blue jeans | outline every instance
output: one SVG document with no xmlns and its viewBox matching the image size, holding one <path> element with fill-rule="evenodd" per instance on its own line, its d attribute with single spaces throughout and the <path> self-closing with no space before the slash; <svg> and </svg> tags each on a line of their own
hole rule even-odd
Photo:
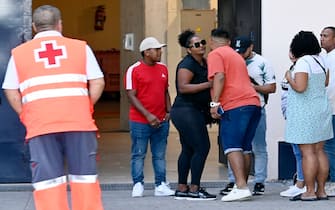
<svg viewBox="0 0 335 210">
<path fill-rule="evenodd" d="M 302 157 L 300 149 L 298 145 L 296 144 L 291 144 L 296 161 L 296 169 L 297 177 L 297 181 L 304 181 L 304 178 L 302 166 Z"/>
<path fill-rule="evenodd" d="M 326 153 L 328 158 L 329 164 L 329 172 L 330 180 L 331 182 L 335 182 L 335 115 L 332 116 L 332 120 L 334 136 L 332 139 L 326 141 L 324 145 L 324 150 Z"/>
<path fill-rule="evenodd" d="M 266 112 L 264 108 L 261 109 L 261 114 L 259 122 L 256 129 L 255 135 L 252 141 L 252 151 L 254 155 L 254 173 L 255 171 L 254 178 L 254 182 L 257 183 L 264 183 L 266 178 L 267 178 L 267 171 L 268 155 L 267 151 L 266 134 Z M 228 166 L 228 178 L 230 182 L 235 182 L 234 176 L 232 171 L 229 165 Z"/>
<path fill-rule="evenodd" d="M 130 133 L 132 142 L 131 153 L 131 173 L 134 184 L 138 182 L 144 183 L 144 175 L 143 171 L 144 167 L 144 161 L 146 156 L 148 144 L 150 140 L 150 147 L 152 155 L 152 163 L 154 171 L 155 177 L 155 185 L 157 186 L 161 184 L 161 182 L 166 182 L 166 161 L 165 157 L 167 144 L 167 139 L 169 131 L 169 122 L 162 122 L 160 128 L 154 128 L 150 126 L 150 124 L 141 123 L 130 121 Z"/>
</svg>

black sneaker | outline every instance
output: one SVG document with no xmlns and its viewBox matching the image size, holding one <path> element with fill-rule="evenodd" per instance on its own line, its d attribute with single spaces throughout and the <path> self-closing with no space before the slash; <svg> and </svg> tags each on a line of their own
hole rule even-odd
<svg viewBox="0 0 335 210">
<path fill-rule="evenodd" d="M 256 183 L 254 187 L 253 194 L 254 195 L 263 195 L 265 190 L 265 187 L 263 183 Z"/>
<path fill-rule="evenodd" d="M 235 183 L 233 182 L 229 182 L 231 183 L 228 183 L 224 189 L 220 190 L 220 195 L 227 195 L 233 188 Z"/>
<path fill-rule="evenodd" d="M 175 191 L 175 195 L 174 199 L 179 200 L 184 200 L 188 198 L 189 196 L 189 192 L 188 190 L 184 191 L 175 190 L 177 191 Z"/>
<path fill-rule="evenodd" d="M 199 190 L 195 192 L 193 192 L 189 191 L 188 194 L 187 200 L 214 200 L 216 199 L 216 195 L 209 194 L 204 188 L 199 188 Z"/>
</svg>

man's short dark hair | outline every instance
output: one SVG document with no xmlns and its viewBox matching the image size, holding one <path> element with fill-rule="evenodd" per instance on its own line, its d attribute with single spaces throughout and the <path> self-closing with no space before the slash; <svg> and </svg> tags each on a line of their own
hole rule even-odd
<svg viewBox="0 0 335 210">
<path fill-rule="evenodd" d="M 335 35 L 335 27 L 331 26 L 328 26 L 323 29 L 324 30 L 328 29 L 332 31 L 334 37 Z"/>
<path fill-rule="evenodd" d="M 211 37 L 223 38 L 226 39 L 230 40 L 230 36 L 229 32 L 221 28 L 215 28 L 217 29 L 213 29 L 211 32 Z"/>
</svg>

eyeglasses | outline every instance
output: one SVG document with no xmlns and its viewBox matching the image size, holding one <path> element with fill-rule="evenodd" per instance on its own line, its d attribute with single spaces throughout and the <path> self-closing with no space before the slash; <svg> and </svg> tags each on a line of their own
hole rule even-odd
<svg viewBox="0 0 335 210">
<path fill-rule="evenodd" d="M 201 41 L 193 43 L 189 48 L 193 48 L 194 47 L 195 48 L 199 48 L 202 44 L 202 46 L 206 45 L 206 40 L 201 40 Z"/>
</svg>

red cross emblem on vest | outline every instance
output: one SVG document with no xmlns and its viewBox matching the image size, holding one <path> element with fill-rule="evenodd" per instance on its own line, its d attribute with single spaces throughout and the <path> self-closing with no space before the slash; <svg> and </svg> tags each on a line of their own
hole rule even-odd
<svg viewBox="0 0 335 210">
<path fill-rule="evenodd" d="M 60 63 L 61 59 L 65 59 L 67 58 L 67 54 L 65 46 L 58 46 L 56 40 L 49 40 L 47 41 L 42 41 L 41 44 L 41 48 L 37 49 L 34 50 L 34 55 L 36 63 L 37 62 L 43 62 L 45 68 L 53 68 L 60 67 Z"/>
</svg>

